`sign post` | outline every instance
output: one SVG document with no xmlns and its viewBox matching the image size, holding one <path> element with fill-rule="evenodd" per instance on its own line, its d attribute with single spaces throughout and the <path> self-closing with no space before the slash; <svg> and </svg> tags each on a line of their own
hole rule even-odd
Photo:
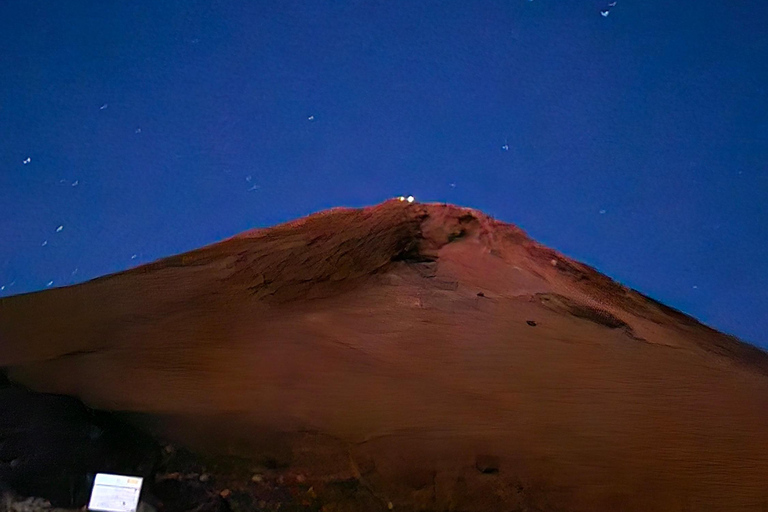
<svg viewBox="0 0 768 512">
<path fill-rule="evenodd" d="M 138 505 L 143 479 L 139 477 L 135 477 L 98 473 L 95 478 L 88 507 L 88 511 L 101 512 L 136 512 Z"/>
</svg>

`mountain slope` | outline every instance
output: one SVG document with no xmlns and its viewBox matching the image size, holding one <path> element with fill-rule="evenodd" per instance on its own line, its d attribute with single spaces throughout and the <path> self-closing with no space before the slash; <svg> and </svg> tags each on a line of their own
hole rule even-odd
<svg viewBox="0 0 768 512">
<path fill-rule="evenodd" d="M 358 478 L 396 508 L 448 510 L 767 510 L 768 494 L 768 361 L 764 352 L 711 329 L 529 239 L 521 230 L 466 208 L 390 201 L 365 209 L 335 209 L 269 229 L 250 231 L 211 246 L 75 286 L 0 300 L 0 364 L 11 379 L 35 390 L 76 396 L 92 407 L 131 413 L 135 421 L 158 434 L 202 451 L 243 455 L 326 479 Z"/>
</svg>

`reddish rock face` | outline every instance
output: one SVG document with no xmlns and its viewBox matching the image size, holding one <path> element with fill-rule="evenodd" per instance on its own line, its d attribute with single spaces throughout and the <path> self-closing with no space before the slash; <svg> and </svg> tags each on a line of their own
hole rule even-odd
<svg viewBox="0 0 768 512">
<path fill-rule="evenodd" d="M 373 208 L 332 210 L 269 229 L 252 231 L 198 250 L 80 285 L 0 300 L 0 362 L 11 379 L 37 391 L 72 395 L 95 408 L 130 412 L 148 430 L 203 452 L 236 454 L 326 480 L 356 478 L 393 509 L 470 510 L 603 510 L 608 511 L 765 510 L 768 504 L 768 365 L 764 352 L 715 331 L 529 239 L 521 230 L 465 208 L 389 201 Z"/>
</svg>

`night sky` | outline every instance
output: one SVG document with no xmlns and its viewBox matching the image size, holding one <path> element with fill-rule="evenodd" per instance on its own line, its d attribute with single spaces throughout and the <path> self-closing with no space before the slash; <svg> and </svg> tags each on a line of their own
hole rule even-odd
<svg viewBox="0 0 768 512">
<path fill-rule="evenodd" d="M 714 327 L 768 348 L 768 5 L 762 0 L 618 0 L 617 5 L 591 0 L 330 1 L 6 0 L 0 2 L 0 288 L 2 296 L 76 283 L 210 243 L 250 228 L 267 226 L 334 206 L 364 206 L 400 195 L 473 207 L 524 228 L 532 237 Z"/>
</svg>

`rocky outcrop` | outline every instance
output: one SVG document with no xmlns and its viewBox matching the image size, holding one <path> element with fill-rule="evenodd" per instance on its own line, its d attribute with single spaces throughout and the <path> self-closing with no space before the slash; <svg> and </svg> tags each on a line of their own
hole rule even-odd
<svg viewBox="0 0 768 512">
<path fill-rule="evenodd" d="M 269 229 L 251 231 L 201 249 L 79 285 L 0 300 L 0 361 L 10 380 L 35 391 L 76 397 L 97 410 L 118 411 L 146 432 L 212 457 L 235 455 L 276 474 L 299 475 L 316 490 L 352 484 L 342 507 L 412 510 L 603 510 L 607 511 L 762 510 L 768 503 L 768 364 L 765 353 L 711 329 L 529 239 L 521 230 L 464 207 L 391 201 L 369 208 L 332 210 Z M 236 492 L 234 480 L 225 489 Z"/>
</svg>

